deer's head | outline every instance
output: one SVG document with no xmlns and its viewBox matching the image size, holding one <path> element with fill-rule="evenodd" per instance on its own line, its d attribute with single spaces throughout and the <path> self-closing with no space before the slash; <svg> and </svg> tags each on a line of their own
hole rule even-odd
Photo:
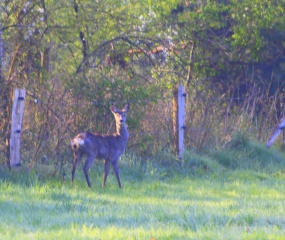
<svg viewBox="0 0 285 240">
<path fill-rule="evenodd" d="M 127 113 L 129 110 L 130 106 L 129 102 L 128 104 L 126 104 L 124 108 L 122 110 L 118 110 L 114 104 L 111 105 L 111 110 L 114 115 L 115 119 L 117 124 L 125 124 L 126 122 Z"/>
</svg>

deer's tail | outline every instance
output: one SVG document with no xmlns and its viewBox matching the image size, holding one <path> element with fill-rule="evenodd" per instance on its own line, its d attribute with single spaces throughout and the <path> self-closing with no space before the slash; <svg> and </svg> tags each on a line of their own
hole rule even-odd
<svg viewBox="0 0 285 240">
<path fill-rule="evenodd" d="M 82 134 L 78 134 L 76 137 L 71 140 L 71 146 L 74 151 L 78 150 L 80 146 L 84 145 L 84 136 Z"/>
</svg>

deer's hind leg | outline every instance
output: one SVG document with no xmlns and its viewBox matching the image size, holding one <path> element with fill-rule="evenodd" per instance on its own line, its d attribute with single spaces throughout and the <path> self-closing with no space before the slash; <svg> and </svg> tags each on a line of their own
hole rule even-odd
<svg viewBox="0 0 285 240">
<path fill-rule="evenodd" d="M 74 177 L 76 169 L 77 166 L 80 161 L 82 156 L 82 152 L 80 151 L 75 151 L 74 154 L 74 161 L 72 171 L 72 182 L 74 181 Z"/>
<path fill-rule="evenodd" d="M 92 155 L 88 155 L 84 166 L 83 169 L 84 174 L 88 185 L 91 189 L 91 185 L 89 177 L 89 170 L 91 166 L 94 161 L 96 156 Z"/>
</svg>

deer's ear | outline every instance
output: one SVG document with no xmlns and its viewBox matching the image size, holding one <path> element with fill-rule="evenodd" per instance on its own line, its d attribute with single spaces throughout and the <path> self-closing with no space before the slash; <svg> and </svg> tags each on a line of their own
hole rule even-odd
<svg viewBox="0 0 285 240">
<path fill-rule="evenodd" d="M 113 103 L 110 108 L 113 113 L 119 112 L 118 111 L 115 105 Z"/>
<path fill-rule="evenodd" d="M 130 107 L 130 104 L 128 102 L 123 109 L 124 112 L 128 112 Z"/>
</svg>

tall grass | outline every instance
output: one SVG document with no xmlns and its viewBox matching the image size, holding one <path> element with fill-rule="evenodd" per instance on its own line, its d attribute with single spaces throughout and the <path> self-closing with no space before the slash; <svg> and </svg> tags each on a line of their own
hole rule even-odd
<svg viewBox="0 0 285 240">
<path fill-rule="evenodd" d="M 92 189 L 88 188 L 82 172 L 78 167 L 74 184 L 70 184 L 70 175 L 65 179 L 50 177 L 45 169 L 38 168 L 34 172 L 29 172 L 23 169 L 8 171 L 4 168 L 0 169 L 0 235 L 1 239 L 282 239 L 285 234 L 285 221 L 284 212 L 285 188 L 284 153 L 279 149 L 268 150 L 261 145 L 245 139 L 238 143 L 233 143 L 222 150 L 210 150 L 204 154 L 187 151 L 182 162 L 177 162 L 171 154 L 166 152 L 159 153 L 155 159 L 143 159 L 131 154 L 123 156 L 120 162 L 121 175 L 123 188 L 119 190 L 114 174 L 109 175 L 106 188 L 101 188 L 103 173 L 103 162 L 97 162 L 91 169 L 90 175 L 93 185 Z M 238 163 L 228 164 L 229 159 Z"/>
</svg>

